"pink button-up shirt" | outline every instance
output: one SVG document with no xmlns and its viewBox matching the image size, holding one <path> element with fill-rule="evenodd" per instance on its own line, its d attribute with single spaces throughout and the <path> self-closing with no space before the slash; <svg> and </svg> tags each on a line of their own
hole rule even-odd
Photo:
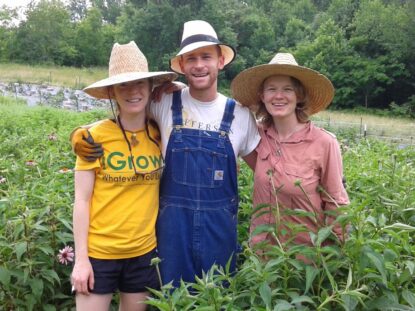
<svg viewBox="0 0 415 311">
<path fill-rule="evenodd" d="M 343 176 L 342 161 L 339 145 L 334 135 L 313 125 L 310 121 L 306 127 L 290 136 L 287 140 L 281 141 L 274 127 L 260 128 L 261 141 L 256 150 L 258 154 L 254 179 L 254 193 L 253 202 L 255 208 L 260 204 L 265 204 L 265 210 L 258 211 L 252 218 L 250 231 L 253 232 L 258 225 L 265 224 L 275 224 L 275 218 L 270 208 L 276 206 L 276 198 L 278 201 L 281 218 L 278 237 L 282 243 L 293 237 L 296 244 L 311 244 L 308 232 L 300 232 L 293 235 L 289 224 L 303 224 L 307 230 L 316 233 L 319 227 L 325 223 L 329 224 L 333 221 L 333 217 L 325 215 L 324 211 L 337 209 L 336 203 L 343 206 L 350 202 L 342 181 Z M 251 236 L 251 246 L 266 239 L 275 245 L 275 239 L 267 232 Z M 287 215 L 286 211 L 295 209 L 303 210 L 317 216 L 317 220 L 313 217 L 307 216 Z M 317 191 L 319 185 L 334 199 L 335 203 L 326 195 Z M 333 231 L 340 237 L 342 228 L 336 224 Z M 303 187 L 309 198 L 301 190 L 298 183 Z"/>
</svg>

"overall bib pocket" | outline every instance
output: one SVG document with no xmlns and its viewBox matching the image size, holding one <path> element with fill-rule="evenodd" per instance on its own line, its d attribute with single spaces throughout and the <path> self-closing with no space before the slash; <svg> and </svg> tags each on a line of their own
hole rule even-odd
<svg viewBox="0 0 415 311">
<path fill-rule="evenodd" d="M 180 165 L 172 165 L 172 175 L 175 182 L 183 185 L 190 186 L 212 188 L 217 188 L 223 186 L 224 176 L 227 176 L 227 160 L 228 156 L 225 154 L 201 148 L 174 148 L 172 151 L 172 163 L 180 163 Z"/>
</svg>

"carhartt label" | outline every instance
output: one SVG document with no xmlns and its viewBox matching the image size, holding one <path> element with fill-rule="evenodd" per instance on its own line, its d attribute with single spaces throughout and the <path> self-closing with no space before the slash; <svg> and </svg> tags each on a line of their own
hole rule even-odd
<svg viewBox="0 0 415 311">
<path fill-rule="evenodd" d="M 224 176 L 223 170 L 216 170 L 214 173 L 214 180 L 223 180 L 223 176 Z"/>
</svg>

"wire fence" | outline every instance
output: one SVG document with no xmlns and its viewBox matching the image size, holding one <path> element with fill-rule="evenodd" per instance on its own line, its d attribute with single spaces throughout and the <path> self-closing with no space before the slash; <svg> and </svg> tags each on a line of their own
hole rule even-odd
<svg viewBox="0 0 415 311">
<path fill-rule="evenodd" d="M 415 146 L 415 122 L 408 124 L 400 124 L 398 129 L 396 125 L 377 123 L 375 124 L 366 122 L 362 116 L 359 122 L 346 122 L 334 120 L 329 118 L 324 120 L 313 120 L 313 122 L 319 126 L 328 130 L 333 129 L 347 129 L 352 130 L 361 138 L 368 138 L 370 137 L 386 141 L 403 146 Z"/>
</svg>

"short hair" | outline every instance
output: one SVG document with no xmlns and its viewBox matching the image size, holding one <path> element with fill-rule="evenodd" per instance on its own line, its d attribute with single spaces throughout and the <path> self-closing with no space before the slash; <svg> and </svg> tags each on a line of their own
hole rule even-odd
<svg viewBox="0 0 415 311">
<path fill-rule="evenodd" d="M 305 87 L 303 85 L 299 80 L 291 76 L 289 76 L 294 88 L 295 93 L 298 101 L 295 110 L 296 115 L 297 119 L 300 123 L 304 123 L 308 122 L 309 118 L 309 114 L 307 112 L 307 108 L 308 98 Z M 258 121 L 262 124 L 268 127 L 268 126 L 272 125 L 273 120 L 271 115 L 267 110 L 264 103 L 259 99 L 260 104 L 258 110 L 255 114 Z M 258 97 L 263 91 L 265 81 L 273 76 L 269 76 L 262 82 L 258 91 Z"/>
</svg>

